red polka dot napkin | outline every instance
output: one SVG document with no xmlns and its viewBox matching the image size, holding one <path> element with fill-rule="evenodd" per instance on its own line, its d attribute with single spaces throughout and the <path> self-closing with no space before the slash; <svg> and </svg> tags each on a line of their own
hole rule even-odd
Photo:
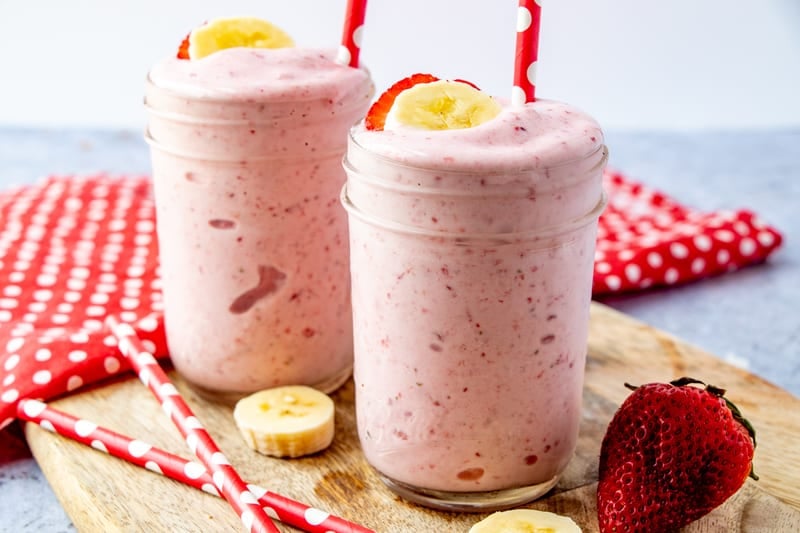
<svg viewBox="0 0 800 533">
<path fill-rule="evenodd" d="M 650 287 L 675 285 L 726 272 L 765 260 L 768 255 L 780 245 L 782 237 L 775 229 L 768 226 L 753 213 L 745 210 L 735 211 L 700 212 L 681 205 L 664 194 L 633 181 L 619 173 L 607 171 L 604 177 L 604 187 L 608 195 L 609 203 L 600 220 L 594 270 L 593 294 L 598 295 L 645 289 Z"/>
<path fill-rule="evenodd" d="M 96 176 L 85 178 L 52 177 L 36 185 L 0 192 L 0 429 L 14 418 L 17 399 L 24 397 L 48 399 L 128 370 L 127 362 L 119 356 L 114 339 L 104 326 L 103 320 L 109 313 L 132 325 L 157 355 L 166 355 L 166 346 L 161 318 L 161 294 L 159 285 L 153 204 L 150 183 L 147 178 L 116 178 Z"/>
<path fill-rule="evenodd" d="M 111 313 L 133 326 L 144 342 L 159 358 L 167 355 L 161 312 L 162 308 L 151 185 L 147 177 L 118 178 L 102 175 L 82 178 L 52 177 L 32 186 L 0 192 L 0 430 L 12 421 L 19 398 L 50 399 L 128 370 L 102 320 Z M 594 279 L 595 295 L 683 283 L 762 261 L 781 243 L 781 235 L 748 211 L 703 213 L 682 206 L 667 196 L 610 171 L 604 178 L 610 204 L 600 220 Z"/>
</svg>

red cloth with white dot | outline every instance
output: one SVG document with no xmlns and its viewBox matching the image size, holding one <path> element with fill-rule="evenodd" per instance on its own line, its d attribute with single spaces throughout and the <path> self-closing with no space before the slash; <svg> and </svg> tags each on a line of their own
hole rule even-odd
<svg viewBox="0 0 800 533">
<path fill-rule="evenodd" d="M 164 332 L 151 183 L 147 177 L 112 177 L 103 175 L 87 177 L 51 177 L 37 184 L 0 192 L 0 430 L 12 421 L 19 398 L 50 399 L 130 370 L 103 321 L 109 313 L 132 325 L 147 346 L 158 358 L 168 356 Z M 781 243 L 781 235 L 748 211 L 703 213 L 683 206 L 661 193 L 609 171 L 604 178 L 610 204 L 600 219 L 594 278 L 594 295 L 684 283 L 763 261 Z"/>
</svg>

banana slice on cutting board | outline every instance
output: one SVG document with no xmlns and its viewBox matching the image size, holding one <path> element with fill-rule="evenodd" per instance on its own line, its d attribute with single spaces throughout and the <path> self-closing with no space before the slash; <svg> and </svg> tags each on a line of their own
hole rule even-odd
<svg viewBox="0 0 800 533">
<path fill-rule="evenodd" d="M 278 457 L 299 457 L 323 450 L 331 444 L 334 434 L 334 403 L 329 396 L 312 388 L 304 386 L 285 386 L 259 391 L 238 401 L 233 412 L 234 419 L 244 439 L 251 448 L 263 454 Z"/>
<path fill-rule="evenodd" d="M 529 509 L 516 509 L 514 510 L 493 513 L 483 520 L 473 525 L 468 533 L 581 533 L 581 529 L 573 520 L 568 517 L 548 512 Z"/>
</svg>

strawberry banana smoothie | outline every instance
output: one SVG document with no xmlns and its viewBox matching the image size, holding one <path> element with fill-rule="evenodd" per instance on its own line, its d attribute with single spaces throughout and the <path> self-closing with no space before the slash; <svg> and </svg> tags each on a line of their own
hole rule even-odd
<svg viewBox="0 0 800 533">
<path fill-rule="evenodd" d="M 169 58 L 156 65 L 148 76 L 145 99 L 149 115 L 147 138 L 151 146 L 167 337 L 171 358 L 180 373 L 199 390 L 231 399 L 256 390 L 287 384 L 304 384 L 330 392 L 348 378 L 352 365 L 352 333 L 348 265 L 347 221 L 337 198 L 345 178 L 341 165 L 348 129 L 365 113 L 374 88 L 366 71 L 334 63 L 334 51 L 297 48 L 263 49 L 238 47 L 225 49 L 198 60 Z"/>
<path fill-rule="evenodd" d="M 352 130 L 346 163 L 348 182 L 341 198 L 349 214 L 355 346 L 355 384 L 359 436 L 367 459 L 379 472 L 388 486 L 404 497 L 434 507 L 459 510 L 502 509 L 540 496 L 552 488 L 574 453 L 580 417 L 597 217 L 604 205 L 600 179 L 607 155 L 600 127 L 589 116 L 565 104 L 542 100 L 519 107 L 501 107 L 495 117 L 471 128 L 435 130 L 400 125 L 390 129 L 391 113 L 383 131 L 358 126 Z"/>
</svg>

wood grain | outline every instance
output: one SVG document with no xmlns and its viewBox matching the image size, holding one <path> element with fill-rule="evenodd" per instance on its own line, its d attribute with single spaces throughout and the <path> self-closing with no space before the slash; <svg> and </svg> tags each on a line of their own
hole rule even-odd
<svg viewBox="0 0 800 533">
<path fill-rule="evenodd" d="M 677 339 L 597 303 L 593 304 L 581 434 L 576 455 L 556 488 L 545 498 L 529 506 L 571 515 L 586 532 L 597 531 L 595 495 L 600 442 L 611 416 L 629 392 L 623 385 L 625 381 L 639 384 L 690 375 L 729 390 L 728 397 L 738 405 L 759 431 L 755 467 L 761 481 L 748 483 L 724 505 L 684 530 L 689 532 L 800 531 L 800 399 L 743 370 L 731 366 Z M 209 403 L 199 398 L 173 373 L 175 383 L 244 479 L 384 532 L 466 532 L 482 515 L 437 512 L 404 502 L 383 487 L 360 453 L 355 428 L 352 381 L 335 394 L 337 435 L 331 448 L 315 456 L 294 460 L 269 459 L 250 450 L 240 438 L 232 420 L 230 408 Z M 97 452 L 28 424 L 25 431 L 31 447 L 60 501 L 80 532 L 127 532 L 240 531 L 240 522 L 224 501 Z M 155 401 L 135 378 L 99 387 L 55 402 L 57 407 L 188 458 L 186 447 Z M 281 531 L 296 531 L 280 524 Z"/>
</svg>

